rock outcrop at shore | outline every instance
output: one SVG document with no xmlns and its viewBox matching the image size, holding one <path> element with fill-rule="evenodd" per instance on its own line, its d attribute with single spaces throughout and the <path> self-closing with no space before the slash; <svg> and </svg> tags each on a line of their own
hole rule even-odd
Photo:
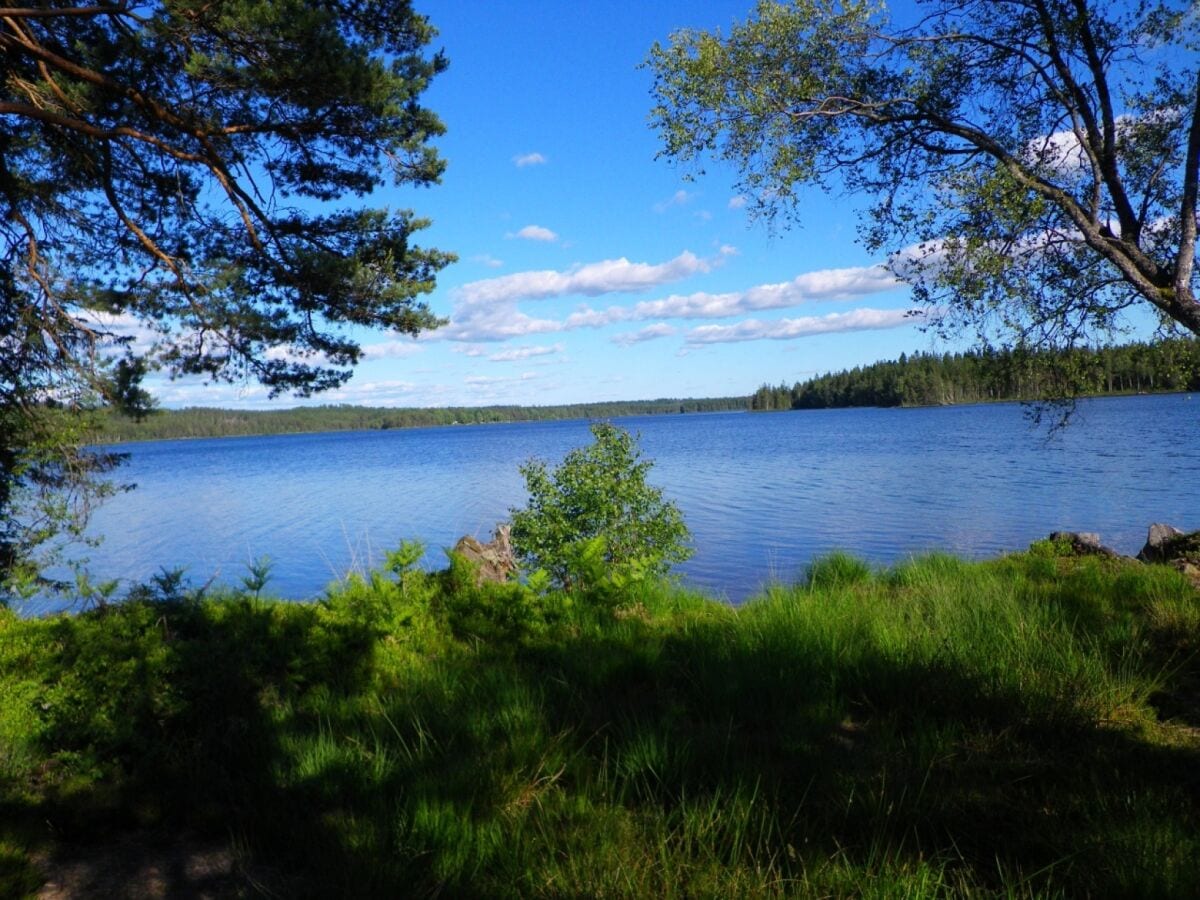
<svg viewBox="0 0 1200 900">
<path fill-rule="evenodd" d="M 1185 575 L 1200 588 L 1200 531 L 1184 532 L 1170 524 L 1156 523 L 1149 526 L 1146 543 L 1135 558 L 1145 563 L 1170 565 Z M 1074 555 L 1095 555 L 1110 558 L 1122 558 L 1120 554 L 1101 544 L 1099 535 L 1091 532 L 1074 532 L 1056 531 L 1049 534 L 1049 540 L 1058 545 L 1068 544 Z"/>
<path fill-rule="evenodd" d="M 1156 523 L 1149 526 L 1147 540 L 1141 551 L 1137 554 L 1137 558 L 1145 562 L 1164 562 L 1172 558 L 1175 539 L 1188 536 L 1179 529 L 1169 524 Z"/>
<path fill-rule="evenodd" d="M 1088 532 L 1068 532 L 1056 531 L 1049 534 L 1049 541 L 1058 544 L 1063 543 L 1070 544 L 1072 552 L 1077 555 L 1095 555 L 1110 558 L 1116 558 L 1120 556 L 1117 552 L 1102 544 L 1098 533 Z"/>
<path fill-rule="evenodd" d="M 517 563 L 510 539 L 510 525 L 501 523 L 496 529 L 493 540 L 484 544 L 472 536 L 463 536 L 455 545 L 452 552 L 465 558 L 475 565 L 477 583 L 508 581 L 517 571 Z"/>
<path fill-rule="evenodd" d="M 1166 564 L 1176 568 L 1200 587 L 1200 531 L 1185 533 L 1170 525 L 1157 523 L 1150 526 L 1146 543 L 1136 558 L 1145 562 Z"/>
</svg>

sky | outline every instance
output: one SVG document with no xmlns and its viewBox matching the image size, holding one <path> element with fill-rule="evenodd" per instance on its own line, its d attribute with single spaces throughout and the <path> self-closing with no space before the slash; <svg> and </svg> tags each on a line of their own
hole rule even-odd
<svg viewBox="0 0 1200 900">
<path fill-rule="evenodd" d="M 443 50 L 450 63 L 423 98 L 448 128 L 435 145 L 449 164 L 440 186 L 384 190 L 373 195 L 371 204 L 410 209 L 433 221 L 416 242 L 458 254 L 458 261 L 442 271 L 428 303 L 449 324 L 416 339 L 379 332 L 363 333 L 365 357 L 349 384 L 310 401 L 380 406 L 543 405 L 618 400 L 746 395 L 764 383 L 788 383 L 917 350 L 944 349 L 903 314 L 912 306 L 908 289 L 897 285 L 856 241 L 856 197 L 810 193 L 801 224 L 776 233 L 750 219 L 731 172 L 712 165 L 699 177 L 657 156 L 660 141 L 649 124 L 651 73 L 641 66 L 651 46 L 681 27 L 724 28 L 748 15 L 752 0 L 674 0 L 544 3 L 521 0 L 415 0 L 439 32 L 431 48 Z M 253 384 L 205 386 L 196 382 L 148 382 L 163 406 L 287 407 L 299 402 L 287 396 L 268 403 L 265 391 Z"/>
</svg>

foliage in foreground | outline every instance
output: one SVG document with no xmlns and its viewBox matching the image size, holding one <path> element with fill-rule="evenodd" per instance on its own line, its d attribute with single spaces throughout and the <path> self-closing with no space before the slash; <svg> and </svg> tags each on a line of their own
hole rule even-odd
<svg viewBox="0 0 1200 900">
<path fill-rule="evenodd" d="M 453 255 L 416 245 L 417 234 L 429 223 L 408 211 L 369 206 L 368 195 L 386 185 L 416 187 L 436 185 L 445 166 L 431 143 L 445 128 L 420 97 L 447 60 L 427 49 L 436 32 L 405 0 L 240 0 L 216 3 L 146 0 L 78 4 L 5 2 L 1 25 L 0 282 L 0 596 L 8 579 L 25 583 L 53 562 L 54 536 L 82 529 L 91 502 L 102 497 L 113 458 L 81 449 L 88 426 L 56 416 L 61 408 L 78 417 L 103 406 L 140 414 L 152 404 L 139 382 L 149 369 L 233 383 L 253 377 L 273 394 L 289 391 L 304 396 L 345 383 L 362 354 L 356 329 L 367 327 L 411 335 L 440 324 L 423 299 Z"/>
<path fill-rule="evenodd" d="M 201 601 L 169 582 L 122 605 L 71 616 L 26 621 L 0 611 L 0 878 L 0 894 L 36 889 L 31 855 L 51 843 L 83 843 L 139 826 L 232 839 L 246 861 L 279 873 L 276 893 L 327 896 L 928 896 L 997 895 L 1190 896 L 1200 877 L 1200 595 L 1172 570 L 1126 562 L 1060 558 L 1051 546 L 983 565 L 935 555 L 877 573 L 848 556 L 819 560 L 796 585 L 776 585 L 740 610 L 645 581 L 610 609 L 513 584 L 478 587 L 460 560 L 443 574 L 413 570 L 414 548 L 401 548 L 379 572 L 334 586 L 323 602 L 305 606 L 236 595 Z"/>
<path fill-rule="evenodd" d="M 892 15 L 886 2 L 824 2 L 820 0 L 757 0 L 748 19 L 718 31 L 681 30 L 652 48 L 647 64 L 654 74 L 652 118 L 667 158 L 699 166 L 712 159 L 734 166 L 742 194 L 759 214 L 799 222 L 806 216 L 805 187 L 854 192 L 868 205 L 859 228 L 867 249 L 889 251 L 888 266 L 942 328 L 968 327 L 987 343 L 1066 350 L 1113 332 L 1131 306 L 1200 336 L 1200 268 L 1195 267 L 1200 205 L 1200 46 L 1195 39 L 1194 4 L 1173 0 L 1121 3 L 1092 0 L 931 0 Z"/>
</svg>

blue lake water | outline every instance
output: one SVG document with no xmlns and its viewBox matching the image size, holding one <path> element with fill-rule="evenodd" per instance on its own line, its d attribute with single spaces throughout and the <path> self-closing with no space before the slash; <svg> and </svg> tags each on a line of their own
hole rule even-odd
<svg viewBox="0 0 1200 900">
<path fill-rule="evenodd" d="M 1164 395 L 1082 401 L 1070 426 L 1053 436 L 1032 427 L 1020 406 L 1011 404 L 915 409 L 856 409 L 765 414 L 729 413 L 644 417 L 615 420 L 640 435 L 644 455 L 655 462 L 650 479 L 680 506 L 694 536 L 695 556 L 678 570 L 685 582 L 736 602 L 750 596 L 768 579 L 792 580 L 814 556 L 840 548 L 882 565 L 934 548 L 979 558 L 1019 549 L 1057 529 L 1099 531 L 1104 542 L 1125 553 L 1137 552 L 1152 521 L 1200 529 L 1200 396 Z M 584 420 L 270 437 L 160 442 L 126 445 L 131 460 L 120 474 L 139 487 L 102 507 L 91 528 L 106 541 L 89 554 L 95 576 L 145 580 L 164 566 L 185 566 L 193 582 L 237 582 L 249 559 L 266 555 L 275 563 L 269 591 L 290 598 L 312 597 L 349 570 L 368 566 L 404 538 L 425 541 L 429 566 L 444 564 L 443 550 L 465 533 L 486 539 L 495 524 L 526 499 L 517 466 L 534 455 L 553 462 L 591 439 Z"/>
</svg>

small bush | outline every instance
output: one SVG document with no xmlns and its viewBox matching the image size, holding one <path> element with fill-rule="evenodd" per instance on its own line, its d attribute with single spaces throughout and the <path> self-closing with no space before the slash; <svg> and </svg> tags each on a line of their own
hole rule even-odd
<svg viewBox="0 0 1200 900">
<path fill-rule="evenodd" d="M 677 505 L 664 499 L 661 491 L 645 481 L 652 464 L 642 460 L 634 438 L 628 432 L 609 423 L 592 424 L 593 444 L 569 452 L 559 467 L 551 471 L 542 460 L 531 460 L 521 467 L 530 499 L 526 508 L 512 511 L 512 543 L 517 554 L 530 570 L 545 570 L 554 584 L 569 592 L 608 594 L 605 586 L 623 587 L 634 581 L 665 575 L 671 565 L 691 556 L 690 535 Z"/>
</svg>

